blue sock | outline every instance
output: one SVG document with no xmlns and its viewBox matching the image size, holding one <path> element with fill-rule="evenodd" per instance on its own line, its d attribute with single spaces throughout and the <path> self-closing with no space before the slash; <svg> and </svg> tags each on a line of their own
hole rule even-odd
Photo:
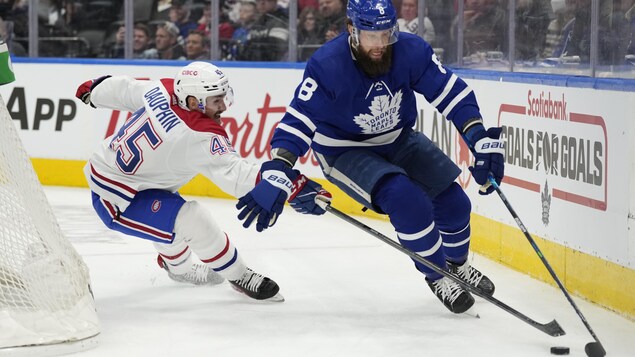
<svg viewBox="0 0 635 357">
<path fill-rule="evenodd" d="M 457 183 L 453 183 L 450 187 L 435 197 L 433 201 L 434 211 L 434 218 L 440 233 L 443 243 L 444 250 L 447 260 L 453 263 L 462 264 L 468 257 L 471 233 L 470 228 L 470 220 L 471 204 L 469 199 L 463 190 Z"/>
<path fill-rule="evenodd" d="M 433 209 L 432 202 L 422 189 L 414 183 L 405 175 L 397 174 L 385 178 L 378 183 L 373 194 L 373 203 L 389 216 L 390 220 L 398 235 L 399 240 L 402 246 L 417 253 L 434 264 L 442 268 L 446 268 L 446 261 L 442 241 L 438 230 L 433 220 Z M 429 280 L 436 280 L 443 277 L 421 263 L 415 262 L 417 269 L 426 275 Z"/>
</svg>

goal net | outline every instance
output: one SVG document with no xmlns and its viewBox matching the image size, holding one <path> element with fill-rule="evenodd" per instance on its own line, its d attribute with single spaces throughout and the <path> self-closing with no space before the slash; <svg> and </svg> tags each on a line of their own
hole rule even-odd
<svg viewBox="0 0 635 357">
<path fill-rule="evenodd" d="M 20 140 L 4 101 L 0 96 L 0 353 L 30 348 L 16 348 L 26 346 L 53 346 L 57 344 L 78 345 L 78 341 L 93 341 L 89 345 L 96 345 L 95 336 L 101 332 L 94 305 L 87 266 L 63 234 L 54 216 Z"/>
</svg>

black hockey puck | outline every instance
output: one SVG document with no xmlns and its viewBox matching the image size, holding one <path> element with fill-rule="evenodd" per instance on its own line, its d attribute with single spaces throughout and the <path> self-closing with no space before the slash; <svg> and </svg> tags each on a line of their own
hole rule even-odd
<svg viewBox="0 0 635 357">
<path fill-rule="evenodd" d="M 555 355 L 568 355 L 570 351 L 571 350 L 567 347 L 561 347 L 557 346 L 559 347 L 551 347 L 550 352 Z"/>
</svg>

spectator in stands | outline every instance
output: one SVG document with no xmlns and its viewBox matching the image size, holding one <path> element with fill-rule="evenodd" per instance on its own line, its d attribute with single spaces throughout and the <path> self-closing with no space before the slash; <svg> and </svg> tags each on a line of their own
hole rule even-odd
<svg viewBox="0 0 635 357">
<path fill-rule="evenodd" d="M 150 32 L 148 26 L 142 23 L 138 23 L 134 25 L 133 40 L 133 58 L 143 58 L 144 51 L 148 49 L 151 41 Z M 115 35 L 115 40 L 111 45 L 106 47 L 104 51 L 104 57 L 109 58 L 125 58 L 125 26 L 121 25 L 118 29 Z"/>
<path fill-rule="evenodd" d="M 222 9 L 219 15 L 219 40 L 227 40 L 231 39 L 234 32 L 235 28 L 228 16 Z M 203 7 L 201 16 L 197 23 L 196 29 L 205 32 L 206 36 L 210 36 L 211 30 L 210 32 L 211 14 L 212 16 L 210 0 L 206 0 Z"/>
<path fill-rule="evenodd" d="M 465 30 L 463 35 L 464 39 L 464 55 L 467 56 L 477 54 L 482 54 L 491 51 L 505 52 L 507 47 L 507 16 L 505 11 L 499 3 L 495 0 L 467 0 L 465 4 L 464 17 Z M 453 30 L 453 34 L 456 38 L 458 19 L 457 17 Z"/>
<path fill-rule="evenodd" d="M 418 10 L 418 0 L 402 0 L 400 10 L 400 18 L 396 21 L 398 22 L 400 31 L 414 34 L 418 34 L 419 29 Z M 436 37 L 433 24 L 429 18 L 425 15 L 424 20 L 424 28 L 423 37 L 425 41 L 433 45 Z"/>
<path fill-rule="evenodd" d="M 83 20 L 84 16 L 80 2 L 61 0 L 51 0 L 49 1 L 40 1 L 39 8 L 39 15 L 43 28 L 42 34 L 43 33 L 50 36 L 71 36 L 76 32 L 79 22 Z"/>
<path fill-rule="evenodd" d="M 234 31 L 231 39 L 228 53 L 226 58 L 229 60 L 235 60 L 238 56 L 238 54 L 247 41 L 249 33 L 251 30 L 257 18 L 256 4 L 255 0 L 243 0 L 238 3 L 239 16 L 236 23 L 236 27 Z"/>
<path fill-rule="evenodd" d="M 185 41 L 186 60 L 210 60 L 210 54 L 209 50 L 210 44 L 210 39 L 206 36 L 205 32 L 198 30 L 192 30 L 187 37 Z"/>
<path fill-rule="evenodd" d="M 301 12 L 306 8 L 310 8 L 319 9 L 319 1 L 317 0 L 298 0 L 298 11 Z"/>
<path fill-rule="evenodd" d="M 133 58 L 142 58 L 143 54 L 151 45 L 152 40 L 149 27 L 143 23 L 138 23 L 134 25 L 133 42 Z"/>
<path fill-rule="evenodd" d="M 13 40 L 14 35 L 13 32 L 13 23 L 9 21 L 4 21 L 0 16 L 0 39 L 7 44 L 10 54 L 14 56 L 23 57 L 28 55 L 27 51 L 22 44 Z"/>
<path fill-rule="evenodd" d="M 556 4 L 552 4 L 552 6 L 555 18 L 550 23 L 547 30 L 544 53 L 543 52 L 543 57 L 548 58 L 557 57 L 556 53 L 561 52 L 561 41 L 563 30 L 568 23 L 573 19 L 573 13 L 571 7 L 565 5 L 564 1 Z"/>
<path fill-rule="evenodd" d="M 319 18 L 319 14 L 317 9 L 310 7 L 306 7 L 301 12 L 299 16 L 298 27 L 298 61 L 305 61 L 318 49 L 320 45 L 324 43 L 318 27 Z"/>
<path fill-rule="evenodd" d="M 325 42 L 329 41 L 341 33 L 347 31 L 346 22 L 345 0 L 319 0 L 319 12 L 321 20 L 320 28 L 322 36 Z"/>
<path fill-rule="evenodd" d="M 515 14 L 516 18 L 515 21 L 516 25 L 515 29 L 516 47 L 516 51 L 515 56 L 517 60 L 536 60 L 540 58 L 545 49 L 547 31 L 548 27 L 554 16 L 551 4 L 551 0 L 517 0 Z"/>
<path fill-rule="evenodd" d="M 456 7 L 448 4 L 449 0 L 425 0 L 427 11 L 427 17 L 429 17 L 435 28 L 435 46 L 437 54 L 443 50 L 444 63 L 451 63 L 456 60 L 456 40 L 451 37 L 451 32 L 453 21 L 456 15 Z"/>
<path fill-rule="evenodd" d="M 183 47 L 178 43 L 179 35 L 179 30 L 177 26 L 170 22 L 165 22 L 164 24 L 157 27 L 155 34 L 155 48 L 151 48 L 143 52 L 141 58 L 148 59 L 160 59 L 185 60 L 185 53 Z"/>
<path fill-rule="evenodd" d="M 172 0 L 171 6 L 169 12 L 169 18 L 170 22 L 174 23 L 179 29 L 179 34 L 182 38 L 186 38 L 191 30 L 195 29 L 199 26 L 197 23 L 190 19 L 190 10 L 183 0 Z"/>
<path fill-rule="evenodd" d="M 610 16 L 610 21 L 606 24 L 604 41 L 600 42 L 600 51 L 604 53 L 604 64 L 609 64 L 620 65 L 625 63 L 625 55 L 634 53 L 632 51 L 634 46 L 633 41 L 635 38 L 635 0 L 614 0 L 613 7 Z M 629 54 L 629 46 L 631 51 Z"/>
<path fill-rule="evenodd" d="M 259 16 L 253 25 L 248 35 L 249 39 L 238 55 L 238 60 L 255 61 L 280 61 L 285 59 L 288 46 L 288 17 L 284 9 L 279 8 L 276 0 L 257 0 L 256 5 Z"/>
<path fill-rule="evenodd" d="M 573 57 L 578 56 L 581 62 L 588 62 L 590 51 L 590 28 L 591 0 L 566 0 L 566 6 L 569 7 L 572 14 L 572 19 L 563 27 L 560 42 L 554 53 L 554 57 Z"/>
<path fill-rule="evenodd" d="M 565 26 L 562 31 L 560 43 L 554 54 L 554 57 L 568 57 L 570 63 L 579 59 L 579 63 L 589 63 L 590 58 L 591 26 L 591 0 L 566 0 L 565 5 L 569 7 L 573 17 Z M 600 49 L 598 52 L 598 61 L 602 64 L 609 62 L 612 55 L 612 48 L 605 48 L 612 45 L 610 38 L 610 25 L 613 6 L 613 2 L 608 1 L 600 2 L 598 41 Z"/>
<path fill-rule="evenodd" d="M 7 22 L 12 22 L 13 24 L 12 34 L 18 37 L 28 37 L 28 4 L 26 0 L 0 0 L 0 18 Z M 11 43 L 8 44 L 11 50 Z"/>
<path fill-rule="evenodd" d="M 115 40 L 110 46 L 106 45 L 104 51 L 104 57 L 109 58 L 124 58 L 125 44 L 125 25 L 119 26 L 115 35 Z"/>
</svg>

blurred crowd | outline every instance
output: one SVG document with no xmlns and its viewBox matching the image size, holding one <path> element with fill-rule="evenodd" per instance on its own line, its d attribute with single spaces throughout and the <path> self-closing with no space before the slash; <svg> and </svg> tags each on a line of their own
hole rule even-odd
<svg viewBox="0 0 635 357">
<path fill-rule="evenodd" d="M 544 64 L 568 64 L 589 63 L 592 28 L 591 13 L 591 0 L 515 0 L 515 9 L 510 12 L 508 0 L 424 0 L 421 20 L 418 0 L 394 0 L 399 16 L 399 31 L 420 34 L 446 63 L 475 64 L 503 62 L 512 59 L 529 65 Z M 221 0 L 218 31 L 220 60 L 255 61 L 287 61 L 289 57 L 289 2 L 297 1 L 297 61 L 305 61 L 324 43 L 346 30 L 346 0 Z M 38 4 L 39 57 L 124 58 L 124 0 L 40 0 Z M 211 9 L 210 0 L 134 0 L 133 59 L 184 59 L 191 60 L 210 59 Z M 635 65 L 635 0 L 599 0 L 597 63 L 605 65 Z M 0 0 L 0 35 L 15 56 L 28 56 L 28 0 Z M 514 14 L 514 39 L 510 41 L 510 14 Z M 514 49 L 510 55 L 510 44 Z"/>
</svg>

